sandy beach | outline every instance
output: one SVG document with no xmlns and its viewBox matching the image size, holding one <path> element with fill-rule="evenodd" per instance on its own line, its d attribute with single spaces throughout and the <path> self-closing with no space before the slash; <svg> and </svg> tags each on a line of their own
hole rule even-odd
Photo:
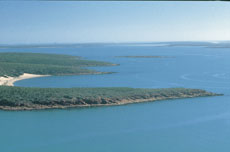
<svg viewBox="0 0 230 152">
<path fill-rule="evenodd" d="M 10 86 L 14 86 L 14 84 L 15 82 L 20 80 L 33 78 L 37 77 L 41 77 L 50 76 L 48 75 L 38 75 L 34 74 L 24 73 L 25 74 L 18 76 L 20 77 L 12 77 L 8 76 L 4 77 L 0 77 L 0 85 Z"/>
</svg>

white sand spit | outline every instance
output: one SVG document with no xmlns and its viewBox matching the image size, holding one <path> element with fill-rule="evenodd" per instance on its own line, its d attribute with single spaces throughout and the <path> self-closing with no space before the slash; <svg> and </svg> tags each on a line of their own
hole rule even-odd
<svg viewBox="0 0 230 152">
<path fill-rule="evenodd" d="M 20 80 L 33 78 L 37 77 L 41 77 L 50 76 L 48 75 L 38 75 L 34 74 L 24 73 L 25 74 L 18 76 L 20 77 L 9 77 L 11 76 L 0 77 L 0 85 L 10 86 L 14 86 L 14 84 L 15 82 Z"/>
</svg>

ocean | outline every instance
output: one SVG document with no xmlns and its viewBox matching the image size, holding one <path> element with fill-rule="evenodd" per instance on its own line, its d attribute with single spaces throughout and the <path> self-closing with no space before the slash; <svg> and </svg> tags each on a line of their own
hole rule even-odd
<svg viewBox="0 0 230 152">
<path fill-rule="evenodd" d="M 52 48 L 18 48 L 0 49 L 0 52 L 27 52 L 46 53 L 65 54 L 77 56 L 81 56 L 86 59 L 110 62 L 120 65 L 118 66 L 102 67 L 87 67 L 99 71 L 116 72 L 112 74 L 96 75 L 60 76 L 43 77 L 18 81 L 14 86 L 29 87 L 119 87 L 148 88 L 174 88 L 178 87 L 203 89 L 217 93 L 223 93 L 225 96 L 192 98 L 188 99 L 169 100 L 116 106 L 85 108 L 59 109 L 51 110 L 25 111 L 0 111 L 0 151 L 5 152 L 67 152 L 65 151 L 94 152 L 150 152 L 154 151 L 161 152 L 170 152 L 174 151 L 181 152 L 228 152 L 230 148 L 230 52 L 229 48 L 216 48 L 197 46 L 175 46 L 127 45 L 95 45 L 91 46 L 72 47 Z M 116 56 L 163 56 L 166 58 L 122 58 Z"/>
</svg>

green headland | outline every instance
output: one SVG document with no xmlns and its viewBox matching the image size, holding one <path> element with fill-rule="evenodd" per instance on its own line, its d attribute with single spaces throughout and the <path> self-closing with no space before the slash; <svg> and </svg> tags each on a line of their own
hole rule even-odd
<svg viewBox="0 0 230 152">
<path fill-rule="evenodd" d="M 50 54 L 32 53 L 0 53 L 0 76 L 18 76 L 23 74 L 24 73 L 36 74 L 41 75 L 69 75 L 90 74 L 100 74 L 105 72 L 98 72 L 94 70 L 85 69 L 84 67 L 103 66 L 110 66 L 115 65 L 115 64 L 104 62 L 88 60 L 85 60 L 80 57 L 65 55 Z"/>
<path fill-rule="evenodd" d="M 0 109 L 11 110 L 24 110 L 41 109 L 58 108 L 79 107 L 94 106 L 117 105 L 141 102 L 161 100 L 171 99 L 186 98 L 198 97 L 211 96 L 215 96 L 219 94 L 207 92 L 203 90 L 195 89 L 176 88 L 156 89 L 145 89 L 123 88 L 36 88 L 20 87 L 4 86 L 0 86 Z"/>
</svg>

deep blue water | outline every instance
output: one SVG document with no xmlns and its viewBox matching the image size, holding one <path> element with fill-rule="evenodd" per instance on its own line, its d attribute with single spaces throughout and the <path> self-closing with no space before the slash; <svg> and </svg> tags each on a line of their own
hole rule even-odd
<svg viewBox="0 0 230 152">
<path fill-rule="evenodd" d="M 125 152 L 129 151 L 136 152 L 150 152 L 154 151 L 161 152 L 170 152 L 174 151 L 181 152 L 229 152 L 230 146 L 230 50 L 225 48 L 185 47 L 164 47 L 142 46 L 96 46 L 92 47 L 66 48 L 42 48 L 20 49 L 0 49 L 0 52 L 33 52 L 66 54 L 80 56 L 89 59 L 104 61 L 120 64 L 120 66 L 106 67 L 91 67 L 100 71 L 107 71 L 118 72 L 114 74 L 98 75 L 62 76 L 37 78 L 19 81 L 14 84 L 18 86 L 41 87 L 116 87 L 155 88 L 176 87 L 199 88 L 219 93 L 224 93 L 224 96 L 160 101 L 148 103 L 132 104 L 120 106 L 56 110 L 49 110 L 16 112 L 0 111 L 0 151 L 5 152 L 64 152 L 68 151 L 95 152 Z M 173 58 L 118 58 L 115 56 L 124 56 L 127 55 L 160 55 L 172 57 Z"/>
</svg>

